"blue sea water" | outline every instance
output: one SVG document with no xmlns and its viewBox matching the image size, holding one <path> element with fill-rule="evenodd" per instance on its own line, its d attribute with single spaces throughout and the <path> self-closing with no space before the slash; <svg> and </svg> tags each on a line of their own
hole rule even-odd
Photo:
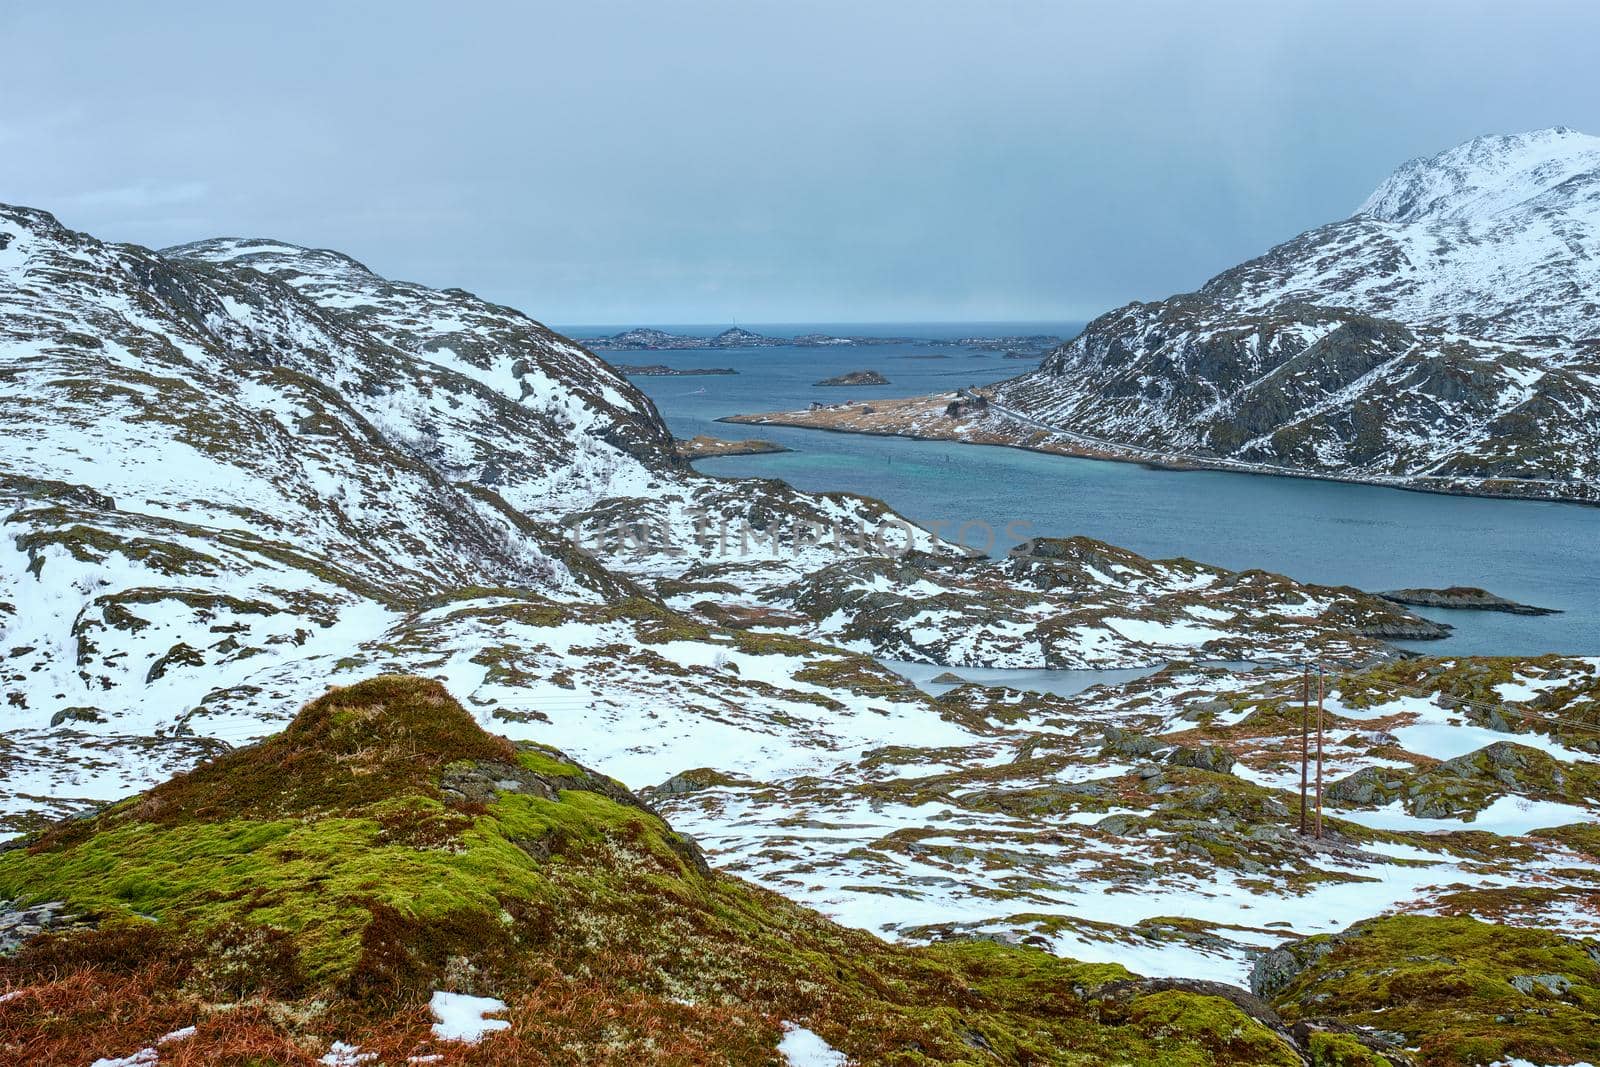
<svg viewBox="0 0 1600 1067">
<path fill-rule="evenodd" d="M 991 551 L 1002 553 L 1016 538 L 1003 537 L 1007 523 L 1027 523 L 1027 535 L 1089 535 L 1153 557 L 1183 556 L 1232 568 L 1260 567 L 1310 581 L 1379 590 L 1411 586 L 1475 585 L 1523 602 L 1564 610 L 1545 618 L 1433 609 L 1421 613 L 1457 627 L 1451 638 L 1409 646 L 1431 654 L 1600 654 L 1600 507 L 1448 496 L 1334 482 L 1218 472 L 1178 472 L 1009 449 L 776 427 L 732 426 L 715 421 L 726 415 L 804 408 L 812 401 L 905 396 L 993 382 L 1020 373 L 1037 362 L 921 344 L 842 348 L 772 348 L 604 354 L 615 362 L 735 368 L 734 376 L 635 378 L 677 435 L 762 436 L 795 450 L 783 454 L 707 459 L 696 464 L 705 473 L 730 477 L 778 477 L 807 492 L 842 490 L 878 497 L 920 524 L 943 523 L 947 533 L 970 521 L 985 523 L 999 534 Z M 750 324 L 746 328 L 775 337 L 814 332 L 876 336 L 950 337 L 1052 333 L 1068 337 L 1082 326 L 1074 323 L 798 325 Z M 891 385 L 848 389 L 816 387 L 817 380 L 857 369 L 878 369 Z M 725 326 L 672 327 L 672 331 L 707 336 Z M 572 327 L 575 338 L 616 330 Z M 974 525 L 967 540 L 982 540 Z"/>
</svg>

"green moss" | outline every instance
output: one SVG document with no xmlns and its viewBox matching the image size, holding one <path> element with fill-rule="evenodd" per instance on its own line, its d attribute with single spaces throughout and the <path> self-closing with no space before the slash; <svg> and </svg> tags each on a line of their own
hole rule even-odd
<svg viewBox="0 0 1600 1067">
<path fill-rule="evenodd" d="M 497 926 L 505 901 L 554 903 L 547 877 L 531 859 L 525 842 L 554 841 L 553 853 L 600 844 L 614 834 L 645 845 L 665 870 L 681 874 L 684 864 L 668 840 L 671 831 L 653 815 L 592 792 L 567 790 L 556 800 L 517 794 L 504 795 L 481 816 L 445 825 L 454 831 L 433 837 L 433 847 L 417 847 L 418 827 L 448 813 L 443 803 L 414 794 L 371 804 L 360 817 L 334 816 L 264 820 L 242 818 L 176 823 L 120 819 L 66 848 L 37 848 L 0 862 L 0 898 L 25 901 L 64 900 L 74 912 L 122 922 L 148 917 L 204 931 L 243 920 L 296 934 L 304 973 L 316 983 L 349 978 L 360 959 L 363 934 L 378 910 L 388 908 L 421 926 L 469 920 Z M 518 754 L 518 762 L 537 773 L 583 774 L 576 766 L 530 750 Z M 406 844 L 391 844 L 391 827 L 403 827 Z"/>
<path fill-rule="evenodd" d="M 1297 1067 L 1302 1061 L 1275 1033 L 1246 1015 L 1226 999 L 1176 990 L 1164 990 L 1134 1001 L 1129 1010 L 1129 1019 L 1145 1032 L 1156 1038 L 1169 1038 L 1191 1046 L 1193 1052 L 1169 1062 L 1199 1064 L 1217 1062 Z"/>
<path fill-rule="evenodd" d="M 1529 702 L 1534 722 L 1569 746 L 1594 751 L 1600 744 L 1595 735 L 1600 719 L 1600 677 L 1584 661 L 1553 655 L 1535 657 L 1416 658 L 1398 661 L 1340 681 L 1340 699 L 1354 708 L 1388 703 L 1399 693 L 1426 694 L 1469 719 L 1512 734 L 1529 729 L 1517 709 L 1500 710 L 1505 706 L 1498 687 L 1517 681 L 1519 677 L 1570 676 L 1566 684 L 1545 690 Z"/>
<path fill-rule="evenodd" d="M 516 759 L 521 766 L 534 773 L 553 776 L 576 776 L 585 773 L 578 766 L 564 759 L 556 750 L 524 741 L 518 748 Z"/>
<path fill-rule="evenodd" d="M 787 634 L 739 631 L 732 635 L 736 645 L 741 651 L 754 654 L 777 654 L 803 657 L 824 654 L 834 657 L 841 655 L 838 649 L 803 638 Z"/>
<path fill-rule="evenodd" d="M 1307 1049 L 1313 1067 L 1389 1067 L 1390 1062 L 1349 1035 L 1314 1030 L 1307 1039 Z"/>
<path fill-rule="evenodd" d="M 662 643 L 674 640 L 706 640 L 712 635 L 709 628 L 642 596 L 630 596 L 608 601 L 606 605 L 593 613 L 593 621 L 600 622 L 627 620 L 634 622 L 639 639 L 649 643 Z"/>
<path fill-rule="evenodd" d="M 537 594 L 519 588 L 505 587 L 465 586 L 459 588 L 417 599 L 413 603 L 415 610 L 424 611 L 482 600 L 510 600 L 518 602 L 518 619 L 532 626 L 559 626 L 568 616 L 562 607 Z M 496 612 L 502 605 L 484 606 L 483 613 Z"/>
<path fill-rule="evenodd" d="M 1580 823 L 1532 831 L 1532 836 L 1554 840 L 1587 856 L 1595 861 L 1600 863 L 1600 824 L 1590 823 Z"/>
<path fill-rule="evenodd" d="M 1297 945 L 1297 952 L 1324 954 L 1273 1001 L 1286 1019 L 1331 1016 L 1350 1022 L 1405 1034 L 1410 1044 L 1422 1047 L 1426 1063 L 1469 1064 L 1516 1057 L 1541 1062 L 1595 1058 L 1600 1052 L 1600 945 L 1572 941 L 1545 930 L 1499 926 L 1459 917 L 1397 916 L 1364 922 L 1337 936 L 1322 935 Z M 1553 975 L 1559 994 L 1535 979 Z"/>
</svg>

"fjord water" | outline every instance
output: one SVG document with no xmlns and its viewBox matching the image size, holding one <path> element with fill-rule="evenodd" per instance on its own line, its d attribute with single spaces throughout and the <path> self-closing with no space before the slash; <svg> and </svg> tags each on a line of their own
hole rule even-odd
<svg viewBox="0 0 1600 1067">
<path fill-rule="evenodd" d="M 804 408 L 811 403 L 912 395 L 995 381 L 1036 366 L 1036 361 L 918 344 L 831 348 L 773 348 L 603 354 L 613 362 L 735 368 L 734 376 L 637 378 L 677 435 L 760 436 L 795 450 L 780 454 L 708 459 L 696 464 L 705 473 L 731 477 L 777 477 L 805 491 L 848 491 L 881 498 L 913 520 L 951 535 L 964 523 L 981 521 L 997 532 L 992 551 L 1000 554 L 1018 538 L 1004 536 L 1007 523 L 1028 523 L 1026 535 L 1090 535 L 1153 557 L 1183 556 L 1232 568 L 1263 568 L 1308 581 L 1380 590 L 1411 586 L 1477 585 L 1513 600 L 1564 610 L 1561 615 L 1543 617 L 1422 609 L 1420 613 L 1457 628 L 1449 639 L 1407 645 L 1427 654 L 1600 654 L 1600 507 L 1439 495 L 1326 481 L 1228 473 L 1155 471 L 1135 464 L 1074 459 L 1007 448 L 717 423 L 725 415 Z M 935 338 L 1035 333 L 1074 334 L 1079 323 L 857 326 L 750 326 L 773 336 L 820 332 Z M 815 387 L 815 381 L 855 369 L 879 369 L 891 385 L 854 388 Z M 978 527 L 968 527 L 966 542 L 985 548 Z M 674 332 L 712 334 L 720 327 L 677 327 Z"/>
</svg>

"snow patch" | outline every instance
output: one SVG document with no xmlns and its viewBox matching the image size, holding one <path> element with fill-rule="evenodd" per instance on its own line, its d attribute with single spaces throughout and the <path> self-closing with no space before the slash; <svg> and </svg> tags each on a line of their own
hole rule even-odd
<svg viewBox="0 0 1600 1067">
<path fill-rule="evenodd" d="M 430 1001 L 430 1009 L 436 1020 L 431 1029 L 437 1039 L 476 1044 L 489 1033 L 510 1028 L 510 1022 L 502 1019 L 492 1019 L 485 1016 L 506 1012 L 507 1008 L 504 1002 L 494 998 L 436 991 Z"/>
<path fill-rule="evenodd" d="M 834 1048 L 813 1031 L 786 1021 L 783 1025 L 785 1034 L 777 1049 L 789 1067 L 841 1067 L 849 1063 L 848 1057 Z"/>
</svg>

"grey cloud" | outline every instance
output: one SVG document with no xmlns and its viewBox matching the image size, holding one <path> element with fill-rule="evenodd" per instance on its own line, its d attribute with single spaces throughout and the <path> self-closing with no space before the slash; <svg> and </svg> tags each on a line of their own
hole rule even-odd
<svg viewBox="0 0 1600 1067">
<path fill-rule="evenodd" d="M 589 0 L 583 4 L 283 3 L 245 7 L 197 3 L 8 5 L 0 15 L 8 60 L 0 70 L 0 199 L 35 204 L 102 236 L 159 245 L 215 235 L 263 235 L 346 250 L 386 274 L 472 289 L 556 323 L 1079 318 L 1130 299 L 1165 296 L 1305 228 L 1348 213 L 1396 163 L 1479 134 L 1565 124 L 1600 133 L 1600 87 L 1589 52 L 1600 35 L 1600 11 L 1590 2 L 1478 3 L 1122 3 L 770 0 Z"/>
</svg>

